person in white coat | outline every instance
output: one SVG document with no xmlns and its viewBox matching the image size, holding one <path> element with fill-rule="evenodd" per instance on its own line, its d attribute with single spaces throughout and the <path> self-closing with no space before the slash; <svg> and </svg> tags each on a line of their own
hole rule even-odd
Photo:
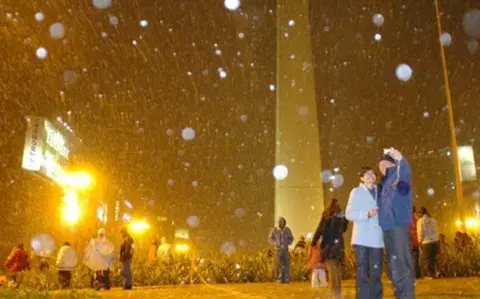
<svg viewBox="0 0 480 299">
<path fill-rule="evenodd" d="M 70 246 L 69 242 L 65 242 L 58 252 L 56 263 L 58 270 L 59 284 L 60 282 L 61 287 L 65 289 L 71 287 L 72 272 L 77 265 L 78 259 L 76 251 Z"/>
<path fill-rule="evenodd" d="M 423 266 L 425 270 L 425 279 L 432 279 L 436 277 L 436 270 L 437 256 L 439 252 L 440 247 L 438 226 L 436 220 L 430 215 L 428 211 L 425 207 L 421 207 L 419 213 L 421 217 L 417 223 L 417 233 L 419 242 L 421 245 L 421 254 Z"/>
<path fill-rule="evenodd" d="M 381 279 L 382 273 L 384 243 L 382 230 L 379 224 L 378 215 L 378 192 L 376 184 L 376 176 L 375 171 L 370 167 L 363 167 L 359 173 L 361 184 L 351 191 L 346 211 L 346 218 L 354 223 L 351 243 L 355 251 L 357 268 L 356 279 L 356 299 L 379 299 L 383 297 L 383 287 Z"/>
<path fill-rule="evenodd" d="M 115 257 L 115 248 L 112 242 L 107 239 L 105 229 L 101 228 L 98 232 L 96 238 L 91 239 L 87 247 L 84 252 L 83 263 L 90 269 L 92 274 L 91 281 L 91 287 L 99 290 L 103 286 L 106 290 L 110 290 L 110 269 Z"/>
</svg>

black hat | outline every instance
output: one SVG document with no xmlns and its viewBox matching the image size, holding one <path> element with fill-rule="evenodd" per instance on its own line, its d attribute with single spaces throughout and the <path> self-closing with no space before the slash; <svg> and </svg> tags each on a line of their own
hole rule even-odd
<svg viewBox="0 0 480 299">
<path fill-rule="evenodd" d="M 378 162 L 380 163 L 382 161 L 387 161 L 391 162 L 395 164 L 396 162 L 394 158 L 389 155 L 383 155 L 379 160 Z"/>
</svg>

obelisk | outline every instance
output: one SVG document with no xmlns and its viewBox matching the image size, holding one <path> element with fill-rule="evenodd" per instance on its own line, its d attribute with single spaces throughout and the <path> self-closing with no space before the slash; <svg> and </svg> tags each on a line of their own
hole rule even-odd
<svg viewBox="0 0 480 299">
<path fill-rule="evenodd" d="M 323 211 L 323 185 L 320 177 L 321 167 L 320 144 L 317 114 L 313 62 L 309 21 L 309 0 L 277 0 L 277 42 L 276 97 L 276 165 L 283 164 L 288 168 L 288 176 L 282 180 L 276 180 L 275 193 L 275 224 L 279 216 L 285 217 L 288 225 L 292 230 L 296 239 L 301 235 L 307 235 L 314 232 Z"/>
</svg>

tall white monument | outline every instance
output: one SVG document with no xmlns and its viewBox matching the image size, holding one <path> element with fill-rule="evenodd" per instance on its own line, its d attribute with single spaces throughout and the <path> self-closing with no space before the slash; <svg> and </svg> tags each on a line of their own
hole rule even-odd
<svg viewBox="0 0 480 299">
<path fill-rule="evenodd" d="M 288 169 L 288 176 L 282 180 L 276 180 L 275 193 L 275 224 L 280 216 L 285 217 L 296 238 L 313 232 L 318 224 L 323 210 L 323 187 L 320 176 L 321 168 L 320 143 L 319 137 L 312 51 L 308 9 L 310 0 L 277 0 L 277 46 L 276 91 L 277 95 L 276 110 L 276 165 L 284 164 Z"/>
</svg>

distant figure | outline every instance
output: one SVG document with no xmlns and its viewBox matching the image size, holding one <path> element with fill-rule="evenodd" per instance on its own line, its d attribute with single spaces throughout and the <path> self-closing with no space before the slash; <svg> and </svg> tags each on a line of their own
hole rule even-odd
<svg viewBox="0 0 480 299">
<path fill-rule="evenodd" d="M 92 238 L 84 252 L 83 263 L 92 271 L 91 284 L 92 288 L 99 290 L 103 284 L 105 290 L 110 290 L 110 268 L 115 257 L 114 249 L 115 249 L 114 245 L 107 238 L 105 229 L 101 228 L 98 232 L 96 238 Z"/>
<path fill-rule="evenodd" d="M 301 235 L 299 238 L 298 242 L 295 245 L 293 251 L 294 254 L 302 255 L 306 255 L 307 251 L 307 244 L 305 240 L 305 236 Z"/>
<path fill-rule="evenodd" d="M 173 252 L 172 245 L 168 243 L 167 239 L 164 237 L 162 237 L 161 240 L 161 244 L 158 248 L 157 252 L 157 256 L 159 260 L 164 262 L 171 263 L 173 260 Z"/>
<path fill-rule="evenodd" d="M 473 242 L 471 238 L 466 232 L 458 231 L 455 233 L 454 242 L 454 246 L 457 251 L 463 251 L 468 250 L 473 248 Z"/>
<path fill-rule="evenodd" d="M 17 277 L 19 272 L 25 271 L 30 269 L 30 265 L 29 256 L 27 252 L 25 251 L 23 242 L 16 247 L 12 250 L 5 263 L 5 267 L 8 271 L 10 278 L 15 282 L 17 282 Z"/>
<path fill-rule="evenodd" d="M 421 278 L 420 256 L 420 245 L 421 245 L 418 239 L 417 226 L 418 218 L 416 214 L 416 210 L 415 206 L 413 206 L 412 219 L 411 231 L 412 239 L 412 256 L 416 279 Z"/>
<path fill-rule="evenodd" d="M 326 267 L 323 260 L 320 244 L 319 242 L 314 246 L 310 246 L 309 250 L 308 259 L 307 269 L 312 271 L 311 280 L 311 286 L 315 289 L 320 287 L 322 288 L 327 287 L 326 270 L 325 272 Z M 319 284 L 320 281 L 320 286 Z"/>
<path fill-rule="evenodd" d="M 439 234 L 436 220 L 431 216 L 426 208 L 422 207 L 419 212 L 422 217 L 418 220 L 417 227 L 417 232 L 419 241 L 422 247 L 422 262 L 426 271 L 425 272 L 425 278 L 432 279 L 436 277 L 436 270 L 437 256 L 439 252 L 440 247 L 439 238 Z"/>
<path fill-rule="evenodd" d="M 152 242 L 152 243 L 149 248 L 147 258 L 150 263 L 151 264 L 155 264 L 156 260 L 157 262 L 157 257 L 158 243 L 157 239 L 154 239 Z"/>
<path fill-rule="evenodd" d="M 378 166 L 383 177 L 380 182 L 379 187 L 379 193 L 380 195 L 378 203 L 379 209 L 378 213 L 380 226 L 382 227 L 384 238 L 385 248 L 389 277 L 395 288 L 395 295 L 397 299 L 413 299 L 415 296 L 415 276 L 412 256 L 411 253 L 411 233 L 413 201 L 411 183 L 412 172 L 409 163 L 398 150 L 391 148 L 384 150 L 384 155 L 380 158 Z"/>
<path fill-rule="evenodd" d="M 320 244 L 322 252 L 322 257 L 326 262 L 328 273 L 330 290 L 335 298 L 341 298 L 341 283 L 342 275 L 341 264 L 345 259 L 343 235 L 347 229 L 347 221 L 344 214 L 342 213 L 337 199 L 332 198 L 323 214 L 320 222 L 315 232 L 312 242 L 312 247 L 317 245 L 318 240 L 322 237 L 322 240 Z"/>
<path fill-rule="evenodd" d="M 121 246 L 119 259 L 122 264 L 122 274 L 124 278 L 124 290 L 131 290 L 133 286 L 132 275 L 131 265 L 133 257 L 134 251 L 134 242 L 132 237 L 128 233 L 127 229 L 123 226 L 120 231 L 123 239 L 123 242 Z"/>
<path fill-rule="evenodd" d="M 445 277 L 446 274 L 448 269 L 449 262 L 448 251 L 450 250 L 450 246 L 446 241 L 446 237 L 443 233 L 439 234 L 439 240 L 440 248 L 438 258 L 438 267 L 439 277 Z"/>
<path fill-rule="evenodd" d="M 286 226 L 286 221 L 284 217 L 280 217 L 278 221 L 278 227 L 273 228 L 270 233 L 268 240 L 270 244 L 274 245 L 275 249 L 276 256 L 275 265 L 275 274 L 278 282 L 283 283 L 290 283 L 290 264 L 289 247 L 293 242 L 294 238 L 290 228 Z"/>
<path fill-rule="evenodd" d="M 66 289 L 71 286 L 72 273 L 73 269 L 77 266 L 78 260 L 77 254 L 75 250 L 70 246 L 69 242 L 65 242 L 58 252 L 56 264 L 58 271 L 59 282 L 62 288 Z"/>
<path fill-rule="evenodd" d="M 356 299 L 379 299 L 383 298 L 383 287 L 381 279 L 383 266 L 383 250 L 384 246 L 383 233 L 378 221 L 378 189 L 376 185 L 376 176 L 375 172 L 371 167 L 365 166 L 360 170 L 359 175 L 361 181 L 359 186 L 352 189 L 346 209 L 346 218 L 354 223 L 353 228 L 351 243 L 355 250 L 356 262 Z"/>
</svg>

